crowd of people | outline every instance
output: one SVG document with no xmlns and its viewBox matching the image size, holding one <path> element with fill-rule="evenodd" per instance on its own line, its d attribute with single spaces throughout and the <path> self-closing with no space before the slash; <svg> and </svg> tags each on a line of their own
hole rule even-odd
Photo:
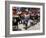
<svg viewBox="0 0 46 38">
<path fill-rule="evenodd" d="M 22 30 L 18 28 L 18 25 L 21 24 L 25 25 L 24 29 L 27 30 L 29 27 L 34 25 L 38 23 L 39 21 L 40 23 L 40 8 L 32 8 L 20 7 L 14 7 L 12 8 L 13 12 L 13 18 L 12 16 L 13 20 L 12 23 L 13 21 L 13 27 L 14 25 L 13 30 L 14 31 L 15 31 Z M 14 29 L 15 28 L 17 29 Z"/>
</svg>

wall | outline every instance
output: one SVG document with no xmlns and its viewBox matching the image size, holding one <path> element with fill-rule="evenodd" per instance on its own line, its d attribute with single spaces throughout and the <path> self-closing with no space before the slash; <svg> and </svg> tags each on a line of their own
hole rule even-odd
<svg viewBox="0 0 46 38">
<path fill-rule="evenodd" d="M 5 36 L 5 0 L 0 0 L 0 38 L 5 38 L 4 36 Z M 16 37 L 16 38 L 46 38 L 46 28 L 45 28 L 45 35 L 39 35 L 39 36 L 24 36 L 24 37 Z M 26 2 L 43 2 L 43 3 L 46 3 L 46 0 L 15 0 L 15 1 L 26 1 Z M 46 4 L 45 4 L 45 10 L 46 10 Z M 45 16 L 46 16 L 46 13 L 45 13 Z M 46 19 L 46 17 L 45 18 Z M 46 20 L 45 21 L 46 22 Z M 46 23 L 45 24 L 46 25 Z M 6 0 L 7 1 L 7 0 Z M 11 1 L 12 1 L 12 0 Z M 13 0 L 14 1 L 14 0 Z M 46 12 L 46 11 L 45 11 Z M 46 26 L 45 26 L 46 27 Z M 15 38 L 15 37 L 14 37 Z"/>
</svg>

